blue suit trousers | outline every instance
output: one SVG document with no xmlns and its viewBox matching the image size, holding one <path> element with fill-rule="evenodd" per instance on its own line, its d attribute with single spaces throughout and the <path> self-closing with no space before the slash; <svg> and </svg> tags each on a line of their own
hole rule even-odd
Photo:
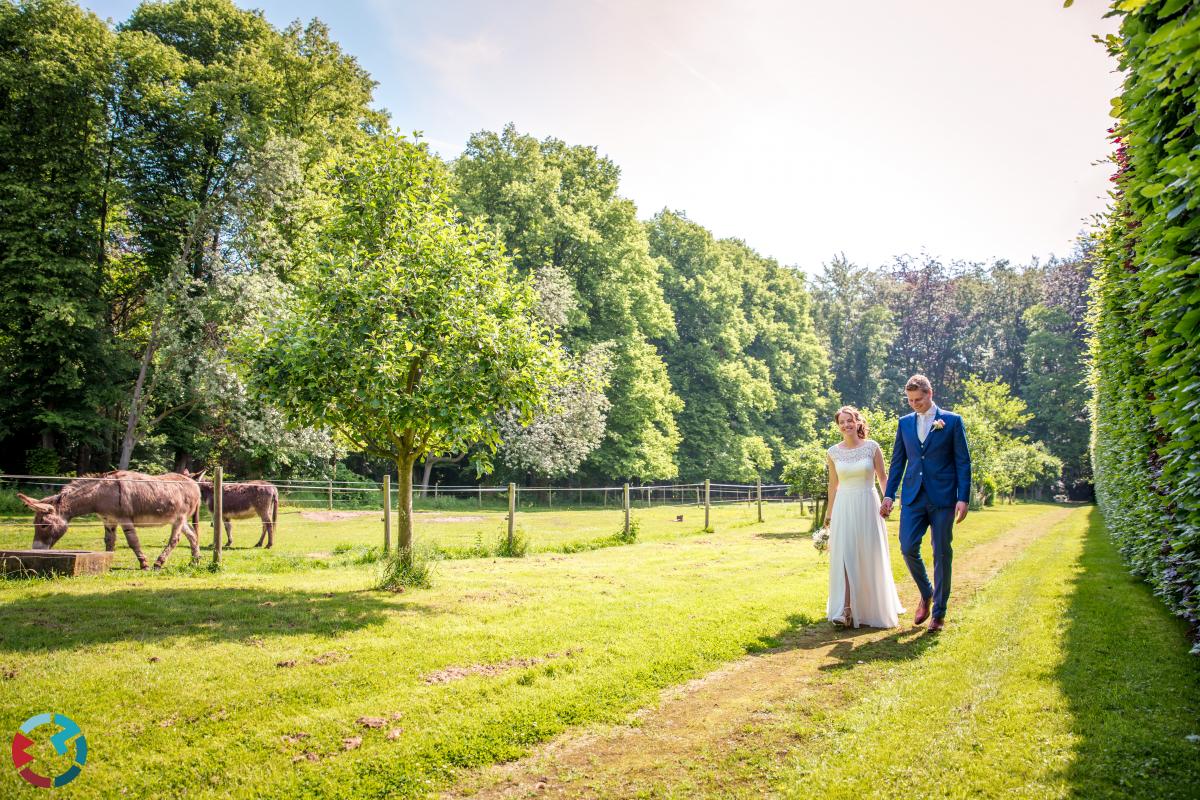
<svg viewBox="0 0 1200 800">
<path fill-rule="evenodd" d="M 952 547 L 952 534 L 955 511 L 954 507 L 941 507 L 933 505 L 922 487 L 912 502 L 902 505 L 900 523 L 900 546 L 906 564 L 924 599 L 933 599 L 932 617 L 939 620 L 945 617 L 951 585 L 953 552 Z M 921 543 L 927 531 L 931 534 L 934 565 L 934 582 L 931 586 L 920 552 Z"/>
</svg>

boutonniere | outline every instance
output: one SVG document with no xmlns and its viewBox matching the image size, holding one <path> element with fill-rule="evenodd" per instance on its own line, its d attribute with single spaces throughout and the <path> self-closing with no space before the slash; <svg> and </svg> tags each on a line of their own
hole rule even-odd
<svg viewBox="0 0 1200 800">
<path fill-rule="evenodd" d="M 932 430 L 941 430 L 945 427 L 945 423 L 943 419 L 937 417 L 932 423 Z"/>
</svg>

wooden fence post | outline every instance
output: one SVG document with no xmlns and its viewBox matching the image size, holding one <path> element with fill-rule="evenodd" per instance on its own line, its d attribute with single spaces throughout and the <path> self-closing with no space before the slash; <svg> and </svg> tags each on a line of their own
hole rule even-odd
<svg viewBox="0 0 1200 800">
<path fill-rule="evenodd" d="M 213 565 L 219 565 L 221 560 L 222 552 L 223 514 L 223 470 L 222 466 L 216 466 L 213 482 L 213 528 L 214 532 L 213 553 Z"/>
<path fill-rule="evenodd" d="M 508 513 L 507 531 L 509 552 L 512 553 L 514 534 L 514 525 L 516 498 L 516 487 L 514 483 L 509 483 L 508 488 L 508 504 L 509 508 Z"/>
<path fill-rule="evenodd" d="M 328 483 L 327 502 L 328 510 L 333 511 L 333 484 L 331 479 Z"/>
<path fill-rule="evenodd" d="M 548 498 L 548 507 L 553 508 L 553 490 L 552 486 L 548 486 L 548 492 L 547 496 Z"/>
<path fill-rule="evenodd" d="M 482 484 L 477 484 L 478 503 L 478 507 L 482 509 Z"/>
<path fill-rule="evenodd" d="M 384 555 L 390 554 L 391 544 L 391 497 L 390 474 L 385 474 L 383 479 L 384 543 Z"/>
<path fill-rule="evenodd" d="M 758 522 L 763 522 L 762 499 L 762 491 L 761 476 L 757 480 L 757 498 Z"/>
<path fill-rule="evenodd" d="M 624 525 L 624 533 L 627 539 L 630 531 L 630 488 L 628 483 L 623 483 L 623 490 Z"/>
<path fill-rule="evenodd" d="M 710 530 L 710 505 L 711 489 L 710 480 L 706 478 L 704 482 L 704 495 L 705 523 L 704 527 L 705 531 Z"/>
</svg>

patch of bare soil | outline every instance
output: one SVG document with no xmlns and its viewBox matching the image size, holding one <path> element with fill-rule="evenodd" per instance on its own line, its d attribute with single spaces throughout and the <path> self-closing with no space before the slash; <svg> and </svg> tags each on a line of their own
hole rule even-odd
<svg viewBox="0 0 1200 800">
<path fill-rule="evenodd" d="M 422 681 L 427 684 L 441 684 L 450 682 L 473 675 L 496 676 L 513 669 L 524 668 L 541 664 L 548 660 L 558 658 L 564 655 L 559 653 L 549 653 L 541 657 L 518 657 L 499 662 L 483 664 L 474 664 L 466 666 L 451 666 L 423 676 Z M 574 654 L 577 650 L 571 649 L 564 654 L 569 657 Z"/>
<path fill-rule="evenodd" d="M 308 511 L 300 512 L 301 518 L 314 521 L 323 522 L 333 522 L 373 515 L 382 515 L 382 510 L 377 511 Z"/>
<path fill-rule="evenodd" d="M 376 515 L 382 517 L 382 509 L 378 510 L 360 511 L 306 511 L 300 512 L 301 518 L 320 522 L 334 522 L 366 516 Z M 416 512 L 413 517 L 420 522 L 447 523 L 485 521 L 488 517 L 477 515 L 443 516 L 433 512 Z"/>
<path fill-rule="evenodd" d="M 446 516 L 430 515 L 430 512 L 421 513 L 419 512 L 414 514 L 415 519 L 422 522 L 447 523 L 473 522 L 484 521 L 488 518 L 484 516 L 476 515 Z"/>
<path fill-rule="evenodd" d="M 523 759 L 467 772 L 443 798 L 610 797 L 657 796 L 765 796 L 769 774 L 760 775 L 747 785 L 746 764 L 780 763 L 796 742 L 785 726 L 770 726 L 777 709 L 804 707 L 826 711 L 848 705 L 856 695 L 851 686 L 835 677 L 838 669 L 856 663 L 856 650 L 888 639 L 906 645 L 935 634 L 911 626 L 911 615 L 898 630 L 840 629 L 821 624 L 801 627 L 771 650 L 741 658 L 687 684 L 664 691 L 657 705 L 635 713 L 628 724 L 592 727 L 568 732 L 540 746 Z M 1005 566 L 1072 511 L 1063 508 L 962 553 L 955 560 L 954 607 L 960 608 Z M 910 615 L 917 599 L 911 583 L 901 586 Z M 768 754 L 769 758 L 745 758 L 746 753 Z M 730 770 L 731 762 L 741 762 L 740 768 Z"/>
</svg>

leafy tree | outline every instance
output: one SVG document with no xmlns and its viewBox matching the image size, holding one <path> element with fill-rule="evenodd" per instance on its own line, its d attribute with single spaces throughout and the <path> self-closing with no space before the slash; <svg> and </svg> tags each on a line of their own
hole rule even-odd
<svg viewBox="0 0 1200 800">
<path fill-rule="evenodd" d="M 580 353 L 599 343 L 612 342 L 613 369 L 607 395 L 611 405 L 604 441 L 584 466 L 592 474 L 650 480 L 672 477 L 679 471 L 674 457 L 681 437 L 674 418 L 683 406 L 671 386 L 663 360 L 649 340 L 668 336 L 675 324 L 659 283 L 659 265 L 649 252 L 645 231 L 631 202 L 618 195 L 619 169 L 590 147 L 572 146 L 551 137 L 541 142 L 508 126 L 499 134 L 485 131 L 472 136 L 462 157 L 454 163 L 458 205 L 470 215 L 483 216 L 498 229 L 518 269 L 529 275 L 550 266 L 568 276 L 573 284 L 574 303 L 562 339 L 570 351 Z"/>
<path fill-rule="evenodd" d="M 981 493 L 979 487 L 985 484 L 995 487 L 1000 494 L 1011 496 L 1016 489 L 1025 488 L 1041 481 L 1058 480 L 1063 464 L 1061 460 L 1051 455 L 1043 443 L 1030 441 L 1021 433 L 1032 417 L 1022 399 L 1012 396 L 1010 387 L 1002 381 L 987 381 L 972 376 L 963 382 L 963 398 L 955 410 L 964 417 L 972 463 L 972 477 L 976 486 L 975 497 Z"/>
<path fill-rule="evenodd" d="M 114 54 L 114 37 L 99 18 L 64 0 L 38 0 L 16 3 L 0 1 L 0 371 L 5 389 L 0 398 L 0 441 L 4 441 L 8 468 L 22 470 L 21 453 L 33 445 L 50 450 L 80 446 L 80 464 L 86 468 L 88 450 L 103 448 L 106 425 L 100 410 L 117 400 L 119 370 L 124 366 L 108 335 L 102 285 L 106 111 Z"/>
<path fill-rule="evenodd" d="M 833 378 L 833 387 L 841 402 L 860 408 L 895 406 L 896 388 L 886 371 L 889 351 L 898 333 L 892 311 L 884 304 L 879 276 L 864 268 L 857 267 L 840 257 L 826 264 L 813 285 L 813 315 L 816 327 L 828 351 Z"/>
<path fill-rule="evenodd" d="M 1042 442 L 1030 442 L 1022 440 L 1009 440 L 996 456 L 997 468 L 992 477 L 998 492 L 1012 498 L 1016 490 L 1044 482 L 1057 480 L 1062 473 L 1063 461 L 1052 454 Z"/>
<path fill-rule="evenodd" d="M 1030 332 L 1025 344 L 1024 371 L 1021 395 L 1026 398 L 1033 416 L 1028 429 L 1033 438 L 1044 443 L 1064 464 L 1063 480 L 1069 488 L 1091 479 L 1088 451 L 1090 432 L 1085 386 L 1086 376 L 1081 342 L 1073 335 L 1075 326 L 1067 312 L 1062 307 L 1037 304 L 1024 311 L 1024 321 Z"/>
<path fill-rule="evenodd" d="M 820 527 L 824 518 L 824 507 L 827 502 L 828 484 L 828 456 L 826 447 L 817 442 L 808 442 L 793 449 L 786 454 L 782 474 L 782 480 L 789 485 L 789 493 L 804 498 L 814 499 L 813 531 Z"/>
<path fill-rule="evenodd" d="M 565 367 L 567 373 L 562 380 L 551 388 L 547 409 L 537 415 L 527 424 L 523 424 L 515 411 L 501 412 L 501 431 L 503 460 L 508 466 L 520 472 L 531 473 L 551 479 L 559 479 L 575 473 L 584 461 L 603 439 L 609 403 L 603 391 L 611 366 L 610 346 L 598 345 L 578 358 L 568 357 Z"/>
<path fill-rule="evenodd" d="M 827 362 L 811 325 L 806 287 L 796 273 L 783 269 L 736 240 L 716 241 L 707 230 L 676 212 L 663 211 L 648 226 L 652 254 L 662 259 L 664 292 L 678 321 L 676 332 L 661 343 L 673 385 L 686 402 L 678 420 L 683 437 L 679 458 L 681 475 L 688 480 L 711 478 L 749 481 L 771 468 L 784 449 L 814 435 L 816 418 L 827 401 Z"/>
<path fill-rule="evenodd" d="M 510 411 L 526 422 L 546 404 L 545 387 L 559 376 L 558 351 L 548 330 L 535 319 L 535 298 L 531 282 L 513 279 L 501 243 L 480 224 L 463 224 L 451 206 L 444 166 L 422 146 L 387 134 L 365 144 L 337 170 L 335 181 L 338 191 L 336 209 L 318 241 L 311 279 L 299 285 L 293 307 L 244 343 L 250 380 L 261 395 L 273 401 L 296 423 L 332 428 L 344 442 L 397 464 L 400 498 L 399 552 L 412 553 L 412 467 L 423 456 L 462 452 L 477 443 L 493 451 L 501 440 L 500 414 Z"/>
<path fill-rule="evenodd" d="M 118 65 L 110 111 L 113 170 L 111 296 L 114 306 L 128 310 L 114 319 L 117 336 L 140 363 L 133 376 L 119 465 L 128 464 L 134 444 L 152 430 L 166 431 L 180 461 L 213 445 L 208 432 L 219 424 L 226 432 L 233 419 L 202 388 L 208 377 L 198 367 L 219 363 L 224 342 L 211 334 L 227 310 L 212 301 L 225 295 L 213 287 L 229 275 L 268 269 L 284 276 L 309 259 L 308 249 L 329 202 L 325 174 L 336 155 L 382 123 L 384 116 L 368 108 L 374 84 L 354 59 L 342 53 L 319 21 L 278 32 L 257 12 L 241 10 L 228 0 L 180 0 L 140 5 L 118 31 Z M 212 312 L 202 318 L 189 311 L 196 305 Z M 196 358 L 170 359 L 175 351 L 193 353 Z M 161 321 L 165 316 L 177 322 L 167 330 Z"/>
</svg>

